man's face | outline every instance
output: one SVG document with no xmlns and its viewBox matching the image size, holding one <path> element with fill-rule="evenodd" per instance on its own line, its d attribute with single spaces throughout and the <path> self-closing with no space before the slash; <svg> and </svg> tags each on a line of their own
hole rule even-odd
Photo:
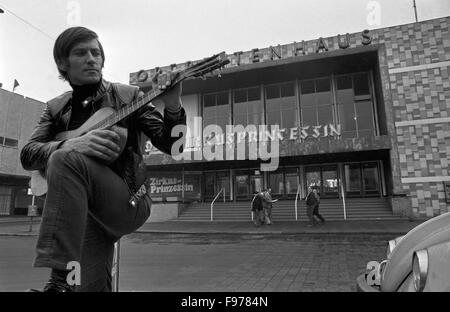
<svg viewBox="0 0 450 312">
<path fill-rule="evenodd" d="M 103 59 L 101 55 L 101 51 L 97 39 L 92 39 L 94 40 L 78 43 L 72 48 L 69 54 L 67 61 L 63 64 L 65 70 L 68 74 L 69 80 L 73 85 L 83 85 L 97 83 L 101 79 L 102 75 Z"/>
</svg>

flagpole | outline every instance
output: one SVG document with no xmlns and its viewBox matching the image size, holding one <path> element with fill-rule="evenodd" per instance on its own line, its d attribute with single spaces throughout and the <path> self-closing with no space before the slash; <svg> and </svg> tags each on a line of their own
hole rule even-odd
<svg viewBox="0 0 450 312">
<path fill-rule="evenodd" d="M 416 2 L 417 1 L 413 0 L 413 5 L 414 9 L 415 17 L 416 22 L 418 22 L 418 18 L 417 11 Z"/>
</svg>

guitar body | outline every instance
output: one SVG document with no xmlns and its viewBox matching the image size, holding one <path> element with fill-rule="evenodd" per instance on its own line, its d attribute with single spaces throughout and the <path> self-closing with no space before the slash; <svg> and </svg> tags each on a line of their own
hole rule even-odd
<svg viewBox="0 0 450 312">
<path fill-rule="evenodd" d="M 102 121 L 116 113 L 116 110 L 110 107 L 103 107 L 93 114 L 83 125 L 78 128 L 74 130 L 61 132 L 55 136 L 55 140 L 58 141 L 66 140 L 78 137 L 83 135 L 92 130 L 97 129 L 102 129 L 95 126 L 102 122 Z M 31 177 L 30 184 L 31 192 L 36 196 L 42 196 L 46 194 L 48 189 L 46 180 L 44 172 L 41 170 L 33 170 L 31 173 Z M 123 152 L 127 141 L 128 133 L 128 129 L 115 125 L 109 128 L 118 134 L 120 138 L 119 143 L 120 150 L 119 155 Z"/>
</svg>

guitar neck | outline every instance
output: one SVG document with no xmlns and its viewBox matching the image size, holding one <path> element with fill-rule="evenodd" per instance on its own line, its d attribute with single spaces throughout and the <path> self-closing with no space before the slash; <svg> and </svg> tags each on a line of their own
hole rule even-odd
<svg viewBox="0 0 450 312">
<path fill-rule="evenodd" d="M 100 122 L 93 126 L 90 130 L 103 128 L 107 128 L 116 124 L 137 111 L 146 105 L 151 102 L 163 93 L 165 91 L 157 90 L 152 90 L 139 97 L 131 103 L 118 110 L 113 114 L 112 114 Z"/>
<path fill-rule="evenodd" d="M 200 61 L 180 72 L 176 75 L 169 89 L 182 81 L 187 78 L 203 76 L 216 70 L 221 68 L 230 62 L 229 61 L 224 52 L 222 52 Z M 168 90 L 168 89 L 162 90 L 157 89 L 155 90 L 151 90 L 137 99 L 107 117 L 103 120 L 93 126 L 90 130 L 109 127 L 114 125 L 132 114 Z"/>
</svg>

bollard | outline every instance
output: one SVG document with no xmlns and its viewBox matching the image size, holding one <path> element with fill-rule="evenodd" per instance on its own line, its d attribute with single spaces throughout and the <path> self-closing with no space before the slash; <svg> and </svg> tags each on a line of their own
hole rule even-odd
<svg viewBox="0 0 450 312">
<path fill-rule="evenodd" d="M 120 238 L 114 245 L 114 251 L 112 267 L 112 291 L 114 292 L 118 292 L 119 290 L 119 271 L 120 251 Z"/>
<path fill-rule="evenodd" d="M 30 217 L 29 232 L 32 232 L 32 229 L 33 217 L 37 216 L 37 207 L 34 203 L 35 201 L 35 197 L 33 194 L 32 200 L 32 204 L 30 205 L 28 205 L 28 216 Z"/>
</svg>

